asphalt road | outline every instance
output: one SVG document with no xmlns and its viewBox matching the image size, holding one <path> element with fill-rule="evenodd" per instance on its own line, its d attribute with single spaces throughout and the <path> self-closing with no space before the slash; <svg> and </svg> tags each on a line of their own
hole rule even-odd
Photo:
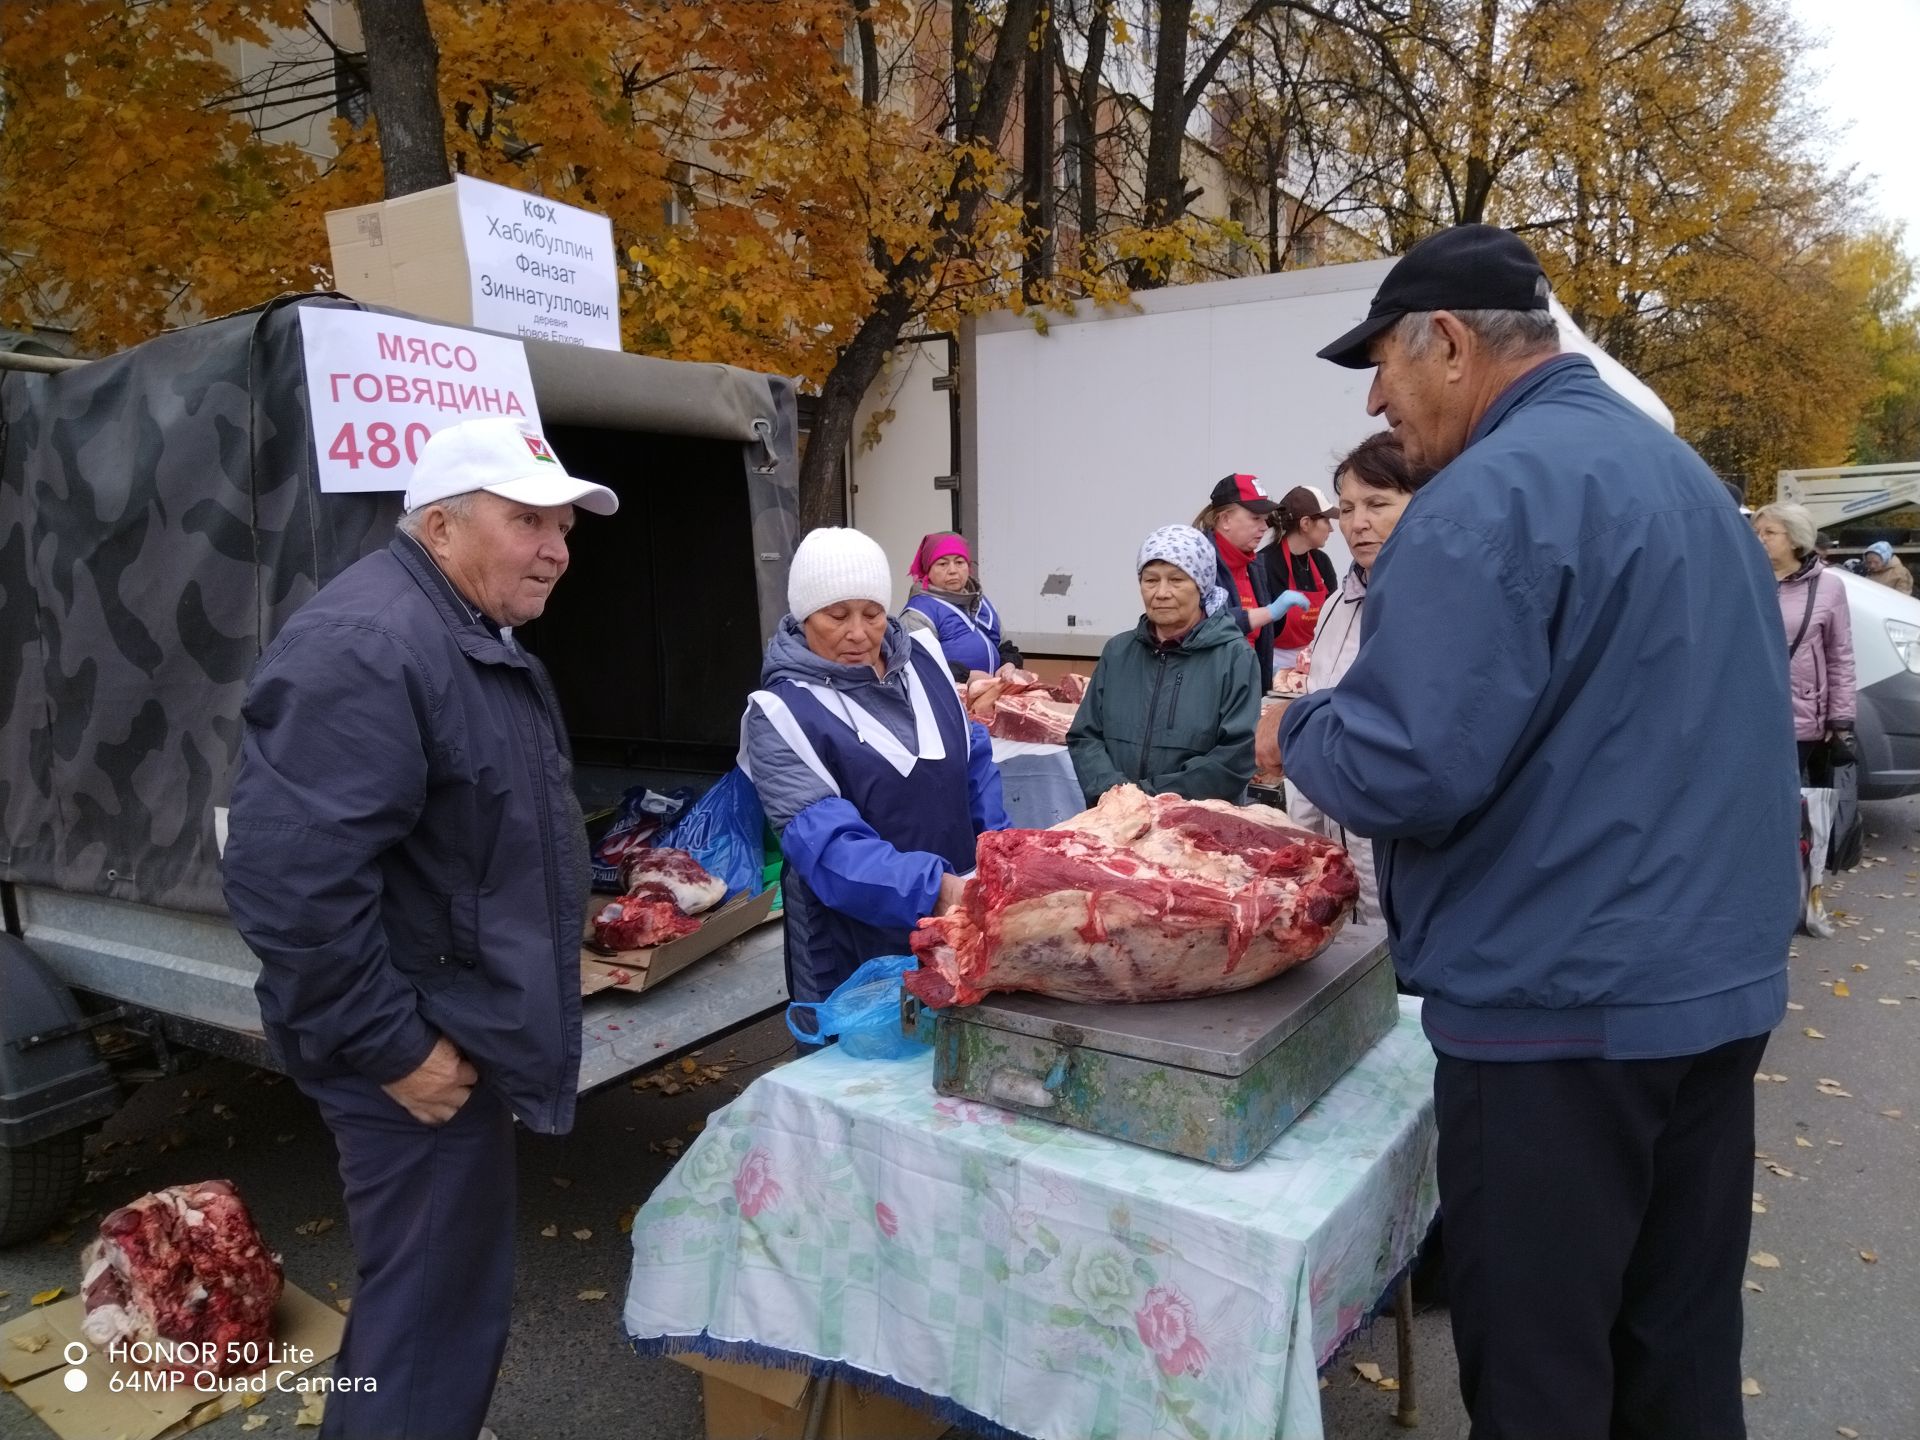
<svg viewBox="0 0 1920 1440">
<path fill-rule="evenodd" d="M 1776 1258 L 1778 1268 L 1748 1267 L 1746 1371 L 1762 1392 L 1747 1402 L 1752 1440 L 1816 1440 L 1853 1431 L 1865 1440 L 1913 1440 L 1920 1432 L 1920 869 L 1920 798 L 1868 806 L 1870 864 L 1835 885 L 1828 901 L 1846 923 L 1833 940 L 1797 942 L 1792 1011 L 1770 1047 L 1759 1088 L 1753 1253 Z M 503 1440 L 557 1440 L 600 1434 L 630 1440 L 691 1440 L 703 1434 L 697 1378 L 671 1362 L 634 1357 L 624 1346 L 617 1315 L 629 1265 L 623 1216 L 651 1191 L 710 1111 L 788 1050 L 784 1029 L 767 1023 L 704 1050 L 695 1065 L 728 1067 L 723 1078 L 678 1075 L 679 1095 L 620 1085 L 583 1101 L 576 1130 L 564 1139 L 522 1135 L 519 1146 L 518 1276 L 513 1333 L 490 1419 Z M 329 1136 L 292 1085 L 218 1061 L 187 1075 L 144 1087 L 99 1136 L 74 1235 L 0 1253 L 0 1321 L 18 1314 L 35 1291 L 77 1282 L 76 1252 L 91 1219 L 147 1189 L 221 1174 L 237 1181 L 266 1234 L 283 1249 L 289 1280 L 324 1299 L 351 1299 L 355 1278 Z M 1393 1398 L 1353 1372 L 1365 1360 L 1395 1375 L 1393 1324 L 1385 1319 L 1360 1335 L 1329 1371 L 1323 1398 L 1329 1440 L 1382 1440 L 1407 1434 L 1391 1422 Z M 1436 1440 L 1464 1437 L 1445 1310 L 1431 1309 L 1415 1321 L 1420 1435 Z M 229 1415 L 198 1434 L 296 1435 L 294 1400 L 275 1396 L 247 1416 Z M 18 1400 L 0 1395 L 0 1438 L 48 1434 Z M 244 1420 L 264 1414 L 268 1424 L 243 1433 Z"/>
</svg>

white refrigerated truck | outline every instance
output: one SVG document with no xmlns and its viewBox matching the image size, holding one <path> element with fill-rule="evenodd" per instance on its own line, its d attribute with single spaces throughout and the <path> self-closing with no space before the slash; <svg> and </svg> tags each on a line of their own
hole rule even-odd
<svg viewBox="0 0 1920 1440">
<path fill-rule="evenodd" d="M 951 455 L 949 404 L 955 386 L 945 346 L 904 346 L 894 380 L 877 390 L 869 408 L 895 412 L 878 445 L 849 460 L 851 521 L 879 538 L 902 573 L 920 535 L 955 523 L 977 543 L 984 582 L 1011 638 L 1031 655 L 1093 658 L 1110 635 L 1135 623 L 1139 603 L 1130 563 L 1142 538 L 1157 526 L 1193 519 L 1214 482 L 1231 471 L 1256 474 L 1275 497 L 1304 482 L 1329 490 L 1333 462 L 1379 425 L 1364 409 L 1370 372 L 1343 369 L 1316 358 L 1314 351 L 1362 319 L 1391 259 L 1142 292 L 1128 305 L 1044 318 L 995 313 L 968 324 L 958 344 L 958 456 Z M 1672 415 L 1651 390 L 1581 334 L 1555 302 L 1565 346 L 1591 355 L 1607 381 L 1671 430 Z M 1337 532 L 1328 549 L 1345 560 Z"/>
</svg>

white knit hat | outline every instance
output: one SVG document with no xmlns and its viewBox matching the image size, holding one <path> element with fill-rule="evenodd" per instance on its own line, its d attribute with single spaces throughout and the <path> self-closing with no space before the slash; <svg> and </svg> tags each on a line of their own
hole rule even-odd
<svg viewBox="0 0 1920 1440">
<path fill-rule="evenodd" d="M 791 613 L 800 621 L 833 604 L 854 600 L 870 601 L 890 608 L 893 590 L 891 570 L 881 545 L 864 533 L 852 528 L 828 527 L 811 530 L 798 545 L 789 568 L 788 596 Z"/>
<path fill-rule="evenodd" d="M 485 490 L 526 506 L 543 507 L 572 504 L 600 515 L 613 515 L 619 506 L 616 494 L 606 487 L 569 475 L 544 437 L 507 418 L 483 417 L 460 421 L 436 432 L 425 442 L 402 501 L 407 512 L 462 494 Z"/>
</svg>

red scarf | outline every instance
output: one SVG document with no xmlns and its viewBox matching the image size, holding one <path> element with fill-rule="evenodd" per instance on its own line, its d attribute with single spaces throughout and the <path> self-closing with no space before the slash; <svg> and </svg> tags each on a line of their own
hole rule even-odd
<svg viewBox="0 0 1920 1440">
<path fill-rule="evenodd" d="M 1250 566 L 1253 557 L 1229 542 L 1217 530 L 1211 533 L 1217 551 L 1232 576 L 1239 608 L 1250 611 L 1257 603 L 1250 572 Z M 1246 637 L 1249 644 L 1257 648 L 1259 631 L 1250 631 Z"/>
</svg>

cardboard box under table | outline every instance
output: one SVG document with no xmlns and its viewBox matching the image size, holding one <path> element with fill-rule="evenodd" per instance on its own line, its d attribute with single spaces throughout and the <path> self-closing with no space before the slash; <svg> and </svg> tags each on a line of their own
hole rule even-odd
<svg viewBox="0 0 1920 1440">
<path fill-rule="evenodd" d="M 1319 957 L 1258 986 L 1217 997 L 1146 1004 L 1091 1005 L 1022 994 L 995 994 L 979 1005 L 939 1012 L 936 1029 L 935 1085 L 940 1094 L 969 1099 L 1231 1169 L 1246 1167 L 1396 1024 L 1396 990 L 1383 927 L 1348 925 Z"/>
<path fill-rule="evenodd" d="M 860 1389 L 843 1379 L 809 1375 L 802 1370 L 763 1367 L 686 1354 L 672 1358 L 701 1375 L 706 1440 L 935 1440 L 949 1429 L 946 1423 L 895 1398 Z"/>
</svg>

